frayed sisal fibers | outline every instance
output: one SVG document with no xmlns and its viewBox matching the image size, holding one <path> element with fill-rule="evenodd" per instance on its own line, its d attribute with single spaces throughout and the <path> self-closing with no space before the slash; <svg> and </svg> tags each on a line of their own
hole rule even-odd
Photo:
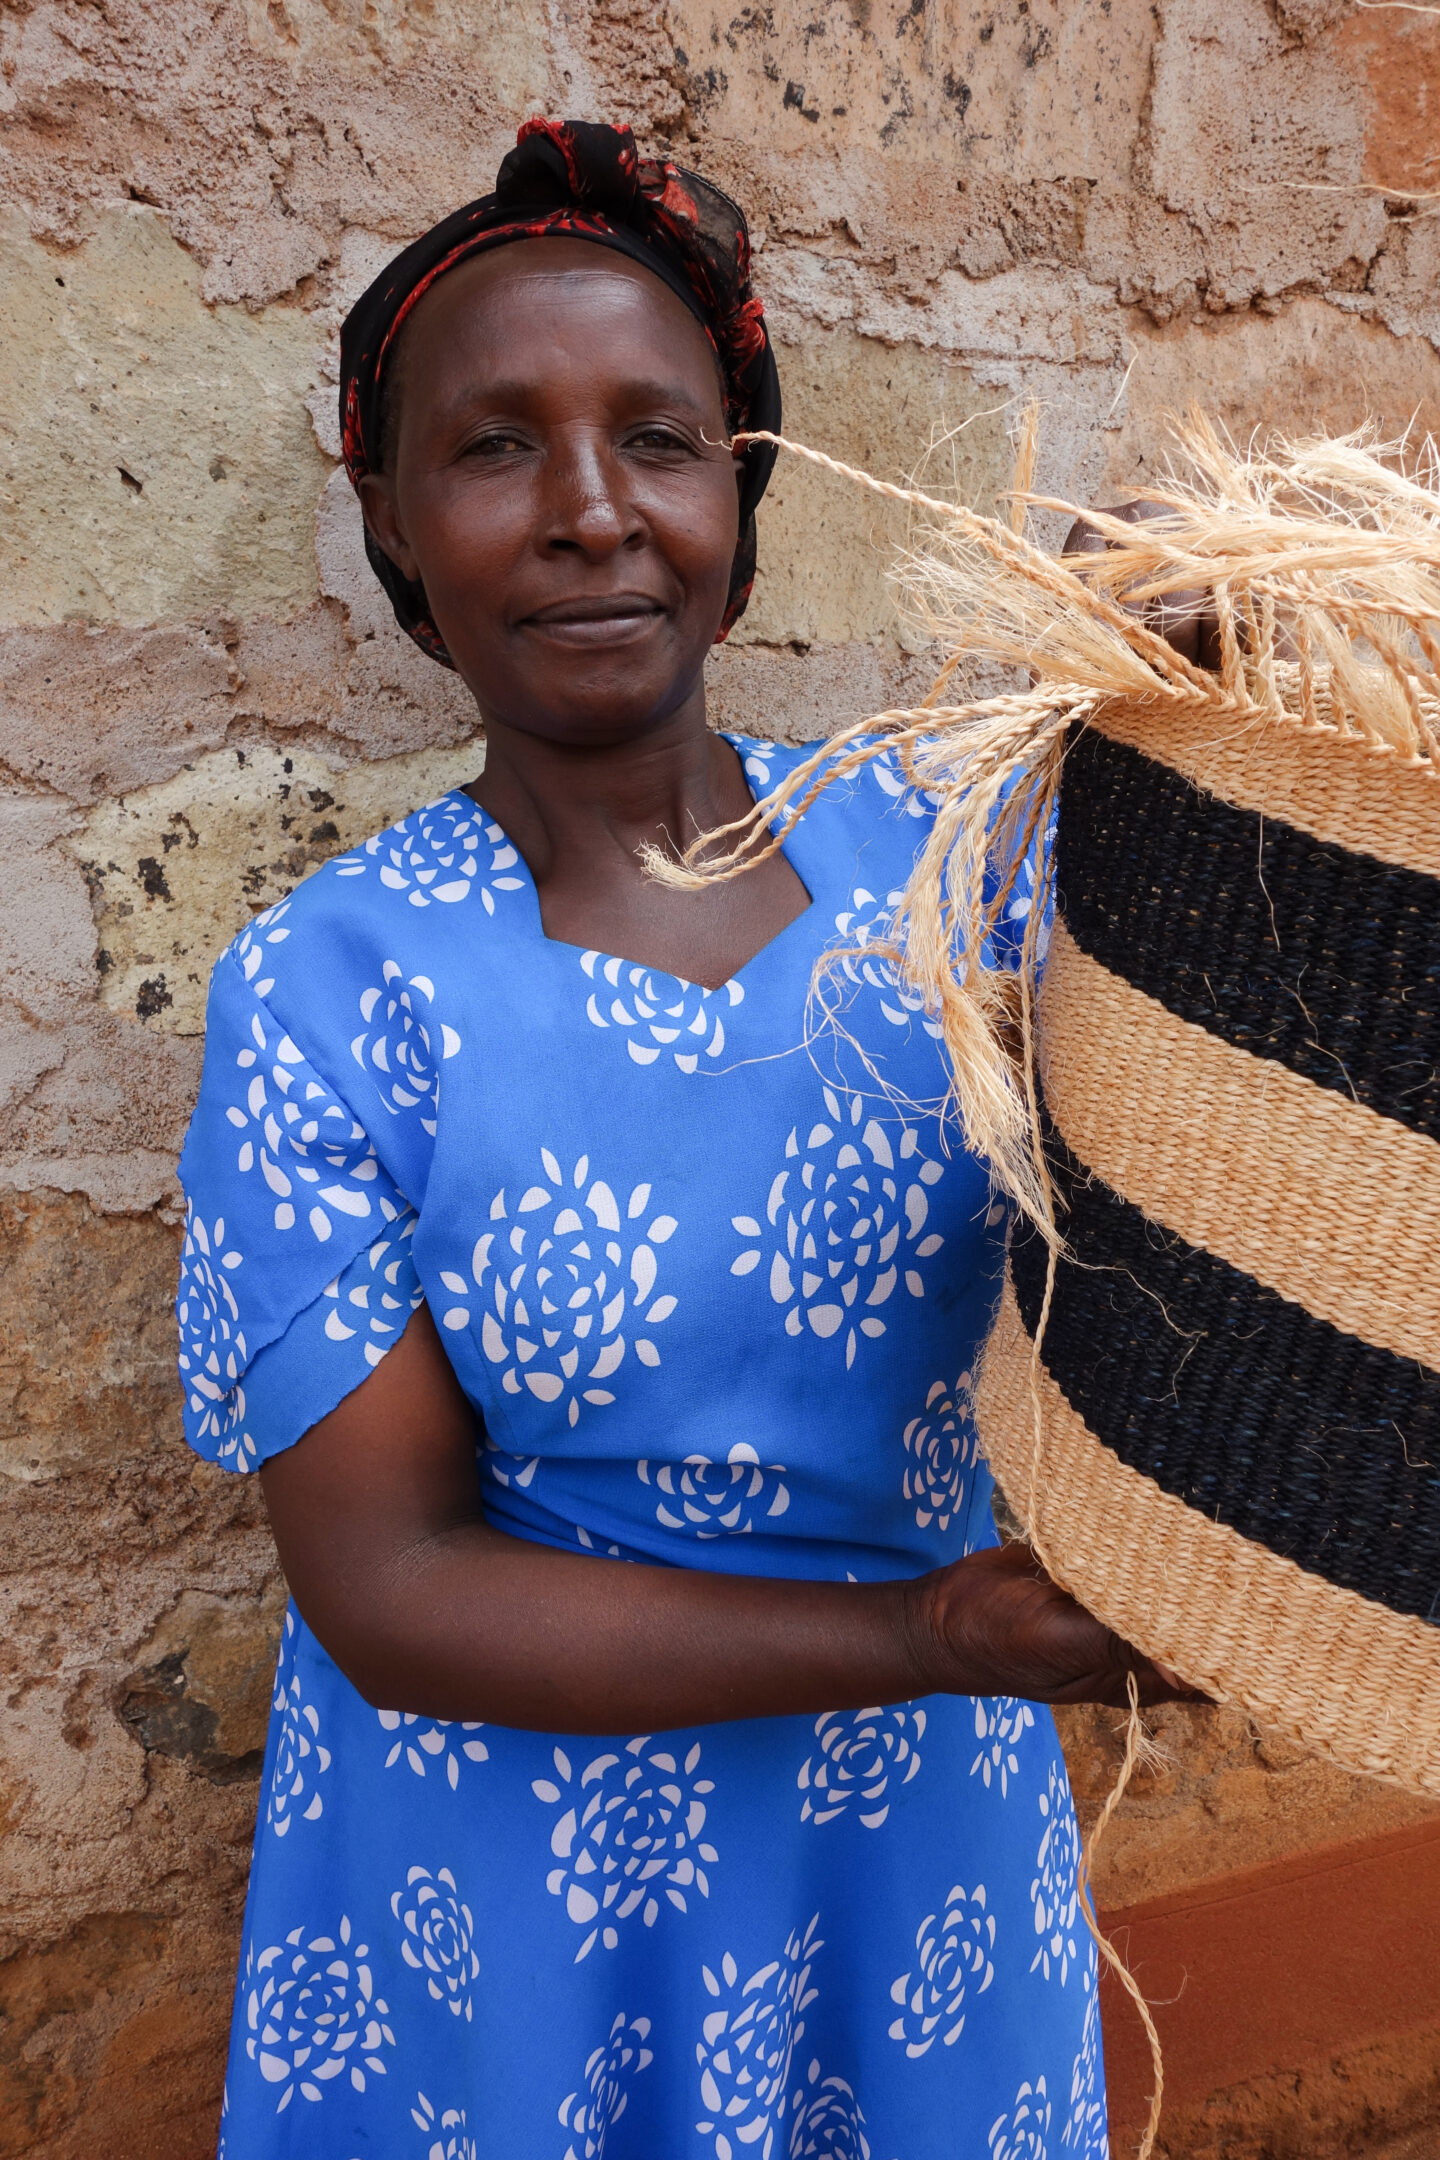
<svg viewBox="0 0 1440 2160">
<path fill-rule="evenodd" d="M 741 826 L 701 842 L 671 878 L 734 873 L 773 848 L 812 796 L 885 747 L 939 800 L 935 826 L 892 924 L 890 958 L 943 1028 L 963 1130 L 1019 1208 L 1003 1296 L 975 1391 L 980 1440 L 1010 1503 L 1051 1572 L 1098 1617 L 1199 1688 L 1357 1771 L 1440 1795 L 1440 469 L 1433 444 L 1402 458 L 1357 437 L 1236 448 L 1192 415 L 1163 486 L 1147 489 L 1168 515 L 1137 526 L 1087 512 L 1114 545 L 1074 574 L 1007 524 L 907 490 L 913 530 L 894 572 L 904 616 L 951 655 L 925 705 L 871 718 L 831 740 Z M 1032 906 L 1019 976 L 981 964 L 988 923 L 1014 900 L 1013 875 L 985 896 L 984 865 L 1020 864 L 1057 811 L 1048 955 L 1041 906 Z M 1214 591 L 1221 641 L 1217 673 L 1193 666 L 1122 606 L 1198 586 Z M 953 694 L 975 660 L 1030 671 L 1029 692 L 962 703 Z"/>
</svg>

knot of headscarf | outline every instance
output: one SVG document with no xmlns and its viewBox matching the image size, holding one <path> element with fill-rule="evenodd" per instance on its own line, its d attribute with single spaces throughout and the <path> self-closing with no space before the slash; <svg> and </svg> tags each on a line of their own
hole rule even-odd
<svg viewBox="0 0 1440 2160">
<path fill-rule="evenodd" d="M 554 235 L 586 239 L 626 255 L 652 271 L 681 299 L 707 333 L 721 365 L 728 427 L 780 431 L 781 409 L 778 376 L 760 302 L 751 289 L 749 235 L 742 211 L 712 183 L 663 159 L 641 158 L 631 128 L 532 118 L 500 165 L 494 192 L 449 215 L 394 259 L 349 311 L 341 331 L 340 410 L 344 461 L 353 486 L 380 464 L 385 369 L 409 314 L 438 278 L 470 256 L 506 242 Z M 719 639 L 726 635 L 748 602 L 756 568 L 755 514 L 777 454 L 771 445 L 751 444 L 742 455 L 739 536 Z M 419 581 L 408 580 L 366 529 L 366 552 L 404 630 L 434 659 L 453 666 Z"/>
</svg>

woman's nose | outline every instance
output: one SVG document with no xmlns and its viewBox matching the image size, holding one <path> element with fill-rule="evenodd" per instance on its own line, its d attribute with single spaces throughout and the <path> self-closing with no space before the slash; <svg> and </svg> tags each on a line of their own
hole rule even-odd
<svg viewBox="0 0 1440 2160">
<path fill-rule="evenodd" d="M 577 433 L 554 444 L 543 473 L 542 542 L 547 548 L 575 548 L 600 558 L 614 552 L 639 532 L 643 523 L 631 498 L 624 464 L 603 437 Z"/>
</svg>

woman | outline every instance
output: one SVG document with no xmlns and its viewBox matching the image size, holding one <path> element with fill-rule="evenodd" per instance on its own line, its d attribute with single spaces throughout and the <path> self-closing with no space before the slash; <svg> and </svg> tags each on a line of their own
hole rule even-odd
<svg viewBox="0 0 1440 2160">
<path fill-rule="evenodd" d="M 369 2154 L 940 2160 L 1105 2152 L 1095 1958 L 1076 1908 L 1076 1823 L 1046 1701 L 1122 1701 L 1129 1666 L 1151 1700 L 1169 1687 L 996 1537 L 963 1393 L 996 1287 L 1005 1227 L 980 1165 L 940 1123 L 945 1080 L 934 1033 L 862 947 L 909 868 L 930 812 L 886 765 L 815 804 L 781 854 L 744 879 L 686 895 L 645 880 L 636 855 L 739 817 L 797 753 L 706 732 L 703 660 L 746 603 L 767 454 L 728 448 L 732 430 L 779 424 L 779 393 L 738 210 L 698 178 L 638 158 L 628 130 L 531 122 L 489 196 L 408 249 L 356 306 L 342 345 L 346 452 L 375 566 L 406 629 L 472 689 L 487 733 L 484 776 L 332 863 L 243 932 L 215 969 L 204 1081 L 182 1168 L 191 1207 L 180 1303 L 190 1438 L 212 1460 L 260 1473 L 294 1603 L 285 1626 L 242 1957 L 222 2148 L 230 2160 Z M 806 1040 L 813 964 L 837 942 L 852 948 L 841 1026 Z"/>
</svg>

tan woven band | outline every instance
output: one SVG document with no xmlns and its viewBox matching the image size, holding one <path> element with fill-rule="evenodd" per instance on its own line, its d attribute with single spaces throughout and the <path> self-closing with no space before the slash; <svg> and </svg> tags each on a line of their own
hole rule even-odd
<svg viewBox="0 0 1440 2160">
<path fill-rule="evenodd" d="M 1210 1520 L 1124 1465 L 1096 1439 L 1042 1367 L 1038 1377 L 1044 1436 L 1037 1455 L 1032 1394 L 1032 1351 L 1008 1283 L 978 1378 L 976 1405 L 981 1444 L 1008 1500 L 1070 1592 L 1111 1628 L 1218 1699 L 1231 1702 L 1346 1768 L 1440 1797 L 1440 1629 L 1335 1587 Z M 1037 1522 L 1031 1488 L 1044 1499 Z"/>
<path fill-rule="evenodd" d="M 1102 733 L 1172 767 L 1202 789 L 1240 807 L 1272 816 L 1320 839 L 1440 878 L 1440 787 L 1434 767 L 1410 761 L 1402 753 L 1385 754 L 1354 738 L 1266 718 L 1220 731 L 1214 712 L 1202 709 L 1172 710 L 1162 703 L 1126 699 L 1099 706 L 1091 723 Z"/>
<path fill-rule="evenodd" d="M 1440 1360 L 1440 1269 L 1435 1254 L 1440 1212 L 1440 1145 L 1271 1059 L 1254 1057 L 1181 1018 L 1085 954 L 1057 922 L 1038 1001 L 1046 1103 L 1065 1141 L 1093 1172 L 1143 1213 L 1345 1332 L 1433 1368 Z"/>
</svg>

